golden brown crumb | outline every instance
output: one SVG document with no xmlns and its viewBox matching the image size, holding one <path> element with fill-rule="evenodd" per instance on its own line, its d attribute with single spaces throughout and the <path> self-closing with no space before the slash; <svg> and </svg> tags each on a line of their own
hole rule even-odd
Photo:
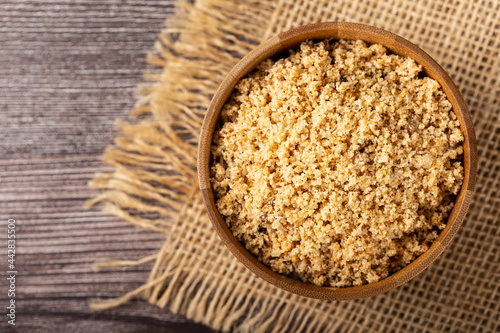
<svg viewBox="0 0 500 333">
<path fill-rule="evenodd" d="M 362 41 L 305 42 L 288 57 L 275 61 L 267 59 L 252 73 L 237 84 L 235 91 L 221 112 L 221 125 L 214 135 L 212 150 L 212 183 L 216 196 L 216 205 L 234 235 L 254 255 L 273 270 L 319 285 L 342 287 L 376 282 L 404 267 L 427 250 L 445 224 L 463 180 L 461 132 L 459 122 L 439 84 L 429 77 L 418 78 L 422 68 L 412 59 L 388 53 L 384 47 L 377 44 L 369 46 Z"/>
</svg>

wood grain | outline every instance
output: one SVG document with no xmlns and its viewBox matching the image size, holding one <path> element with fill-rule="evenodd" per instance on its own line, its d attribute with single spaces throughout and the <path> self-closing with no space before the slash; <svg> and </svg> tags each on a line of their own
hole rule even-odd
<svg viewBox="0 0 500 333">
<path fill-rule="evenodd" d="M 117 134 L 112 122 L 118 117 L 126 118 L 137 98 L 136 88 L 148 66 L 144 61 L 165 21 L 174 11 L 174 0 L 151 1 L 72 1 L 68 0 L 44 1 L 13 0 L 0 3 L 0 93 L 0 152 L 0 210 L 1 214 L 0 229 L 4 234 L 8 217 L 17 220 L 16 267 L 19 273 L 16 283 L 17 320 L 15 329 L 6 323 L 5 315 L 1 316 L 0 331 L 33 332 L 204 332 L 212 330 L 167 311 L 138 300 L 110 311 L 93 312 L 88 309 L 89 299 L 97 297 L 107 298 L 119 296 L 140 286 L 147 278 L 151 265 L 99 271 L 92 270 L 91 265 L 96 261 L 108 259 L 138 259 L 153 253 L 163 242 L 162 235 L 138 229 L 119 219 L 101 213 L 98 208 L 86 209 L 83 203 L 98 194 L 86 185 L 95 172 L 112 171 L 99 160 L 105 148 Z M 6 283 L 2 277 L 0 296 L 1 307 L 7 304 Z M 6 258 L 0 258 L 2 275 L 7 271 Z M 0 247 L 6 249 L 6 237 L 0 235 Z"/>
</svg>

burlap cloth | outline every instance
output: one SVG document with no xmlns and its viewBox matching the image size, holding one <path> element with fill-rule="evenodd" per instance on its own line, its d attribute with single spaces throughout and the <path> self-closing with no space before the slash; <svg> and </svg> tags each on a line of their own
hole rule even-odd
<svg viewBox="0 0 500 333">
<path fill-rule="evenodd" d="M 115 167 L 115 173 L 96 175 L 90 185 L 107 191 L 88 204 L 101 203 L 106 211 L 139 226 L 165 233 L 166 241 L 158 253 L 136 262 L 113 262 L 112 265 L 154 263 L 150 276 L 143 286 L 119 299 L 96 302 L 92 306 L 96 309 L 103 309 L 121 304 L 132 297 L 139 297 L 222 331 L 324 332 L 404 331 L 491 332 L 500 330 L 500 233 L 499 229 L 500 145 L 500 10 L 498 1 L 429 1 L 367 0 L 358 2 L 350 0 L 246 1 L 199 0 L 179 1 L 177 14 L 169 20 L 156 45 L 157 52 L 149 58 L 150 62 L 161 67 L 163 71 L 147 75 L 154 83 L 142 88 L 143 98 L 132 113 L 136 117 L 131 124 L 123 121 L 117 122 L 122 134 L 105 153 L 104 160 Z M 424 272 L 406 284 L 388 293 L 361 300 L 337 302 L 308 299 L 277 289 L 254 275 L 231 255 L 216 235 L 205 213 L 198 190 L 196 171 L 197 140 L 203 115 L 212 95 L 227 72 L 249 50 L 270 37 L 291 28 L 320 21 L 347 21 L 369 24 L 391 31 L 408 39 L 426 51 L 446 69 L 461 91 L 472 113 L 478 140 L 479 167 L 475 198 L 463 226 L 443 255 Z"/>
</svg>

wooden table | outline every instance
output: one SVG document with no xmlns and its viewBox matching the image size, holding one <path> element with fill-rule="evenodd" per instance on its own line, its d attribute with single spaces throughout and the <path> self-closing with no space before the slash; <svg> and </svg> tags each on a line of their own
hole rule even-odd
<svg viewBox="0 0 500 333">
<path fill-rule="evenodd" d="M 144 61 L 165 21 L 174 11 L 174 0 L 110 0 L 90 1 L 50 0 L 46 1 L 4 0 L 0 2 L 0 120 L 2 125 L 0 145 L 1 153 L 0 167 L 1 255 L 1 267 L 0 302 L 2 309 L 0 331 L 39 332 L 206 332 L 210 329 L 142 301 L 134 301 L 110 311 L 92 312 L 88 306 L 90 299 L 96 297 L 117 297 L 140 286 L 148 276 L 150 265 L 94 272 L 90 266 L 98 260 L 140 258 L 152 254 L 163 243 L 163 236 L 135 228 L 120 219 L 101 213 L 99 209 L 86 209 L 83 203 L 98 193 L 86 185 L 95 172 L 112 170 L 101 162 L 100 157 L 117 133 L 112 124 L 117 117 L 125 118 L 138 97 L 136 90 L 148 65 Z M 16 321 L 15 328 L 7 324 L 4 307 L 8 305 L 6 277 L 7 267 L 7 221 L 10 217 L 16 220 Z"/>
</svg>

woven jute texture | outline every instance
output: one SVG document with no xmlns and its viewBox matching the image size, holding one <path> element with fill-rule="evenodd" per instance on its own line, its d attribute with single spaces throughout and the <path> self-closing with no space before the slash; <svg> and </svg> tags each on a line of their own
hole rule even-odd
<svg viewBox="0 0 500 333">
<path fill-rule="evenodd" d="M 112 174 L 97 174 L 90 185 L 105 191 L 88 205 L 99 203 L 106 211 L 139 226 L 166 234 L 164 246 L 153 256 L 136 261 L 102 263 L 112 265 L 139 264 L 154 261 L 150 276 L 143 286 L 118 299 L 97 301 L 91 305 L 96 309 L 104 309 L 118 305 L 133 297 L 140 297 L 222 331 L 324 332 L 492 332 L 500 330 L 500 157 L 500 4 L 496 1 L 405 1 L 393 0 L 243 1 L 197 0 L 179 2 L 176 16 L 168 20 L 167 27 L 159 36 L 156 51 L 149 59 L 160 71 L 146 75 L 153 83 L 141 88 L 143 98 L 132 112 L 135 119 L 117 122 L 122 134 L 104 154 L 104 160 L 116 168 Z M 203 115 L 212 95 L 225 75 L 242 56 L 262 41 L 291 28 L 321 21 L 347 21 L 368 24 L 391 31 L 413 42 L 427 52 L 445 68 L 460 89 L 472 113 L 479 145 L 478 178 L 475 197 L 463 226 L 444 254 L 424 272 L 406 284 L 387 293 L 361 300 L 337 302 L 308 299 L 282 291 L 256 277 L 232 256 L 217 237 L 205 213 L 198 190 L 196 171 L 197 141 Z"/>
</svg>

